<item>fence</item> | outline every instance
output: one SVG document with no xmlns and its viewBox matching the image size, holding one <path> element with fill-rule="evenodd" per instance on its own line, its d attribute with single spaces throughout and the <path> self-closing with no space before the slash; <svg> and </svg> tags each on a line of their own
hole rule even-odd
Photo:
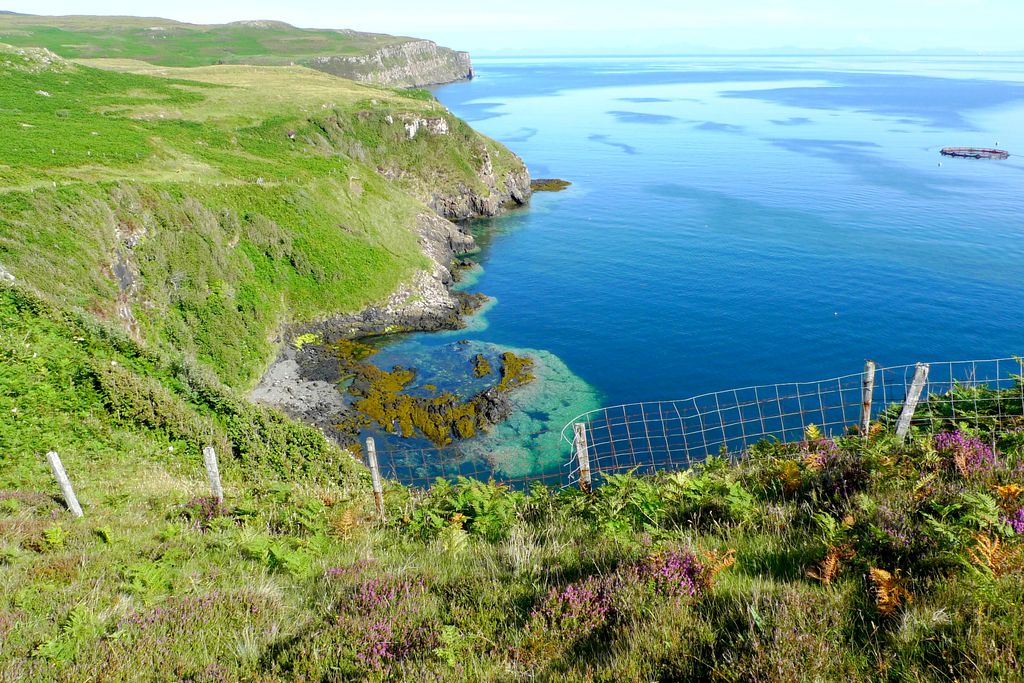
<svg viewBox="0 0 1024 683">
<path fill-rule="evenodd" d="M 580 415 L 562 428 L 558 446 L 523 455 L 549 465 L 536 473 L 515 474 L 498 446 L 491 452 L 481 452 L 479 445 L 459 445 L 441 448 L 383 450 L 379 456 L 382 477 L 413 486 L 427 486 L 437 478 L 454 479 L 460 476 L 497 481 L 516 487 L 538 482 L 553 486 L 582 485 L 585 489 L 605 475 L 629 471 L 649 473 L 664 469 L 684 469 L 713 455 L 737 456 L 762 439 L 788 443 L 802 440 L 812 424 L 826 437 L 864 430 L 874 421 L 905 435 L 912 426 L 948 424 L 966 421 L 975 426 L 1024 414 L 1024 386 L 1017 379 L 1023 371 L 1020 359 L 1011 358 L 906 365 L 879 368 L 869 360 L 862 372 L 824 380 L 756 386 L 706 394 L 681 400 L 635 403 L 603 408 Z M 971 390 L 986 386 L 992 395 Z"/>
<path fill-rule="evenodd" d="M 977 427 L 1024 414 L 1024 385 L 1018 380 L 1023 369 L 1020 358 L 995 359 L 920 364 L 878 368 L 870 360 L 862 373 L 824 380 L 750 387 L 706 394 L 683 400 L 637 403 L 608 407 L 582 414 L 562 430 L 563 443 L 577 455 L 571 461 L 570 480 L 589 486 L 589 477 L 634 470 L 641 473 L 684 468 L 717 454 L 737 455 L 766 438 L 784 443 L 803 440 L 808 427 L 814 425 L 825 437 L 865 430 L 871 422 L 878 421 L 904 435 L 914 426 L 927 425 L 933 428 L 965 421 Z"/>
<path fill-rule="evenodd" d="M 937 428 L 966 423 L 975 428 L 1006 426 L 1014 419 L 1024 432 L 1024 359 L 1004 358 L 881 367 L 868 360 L 863 372 L 825 380 L 757 386 L 706 394 L 682 400 L 636 403 L 607 407 L 579 415 L 559 432 L 533 434 L 517 445 L 496 445 L 472 441 L 444 448 L 378 450 L 374 439 L 366 439 L 366 462 L 371 471 L 378 512 L 383 516 L 383 477 L 410 486 L 427 486 L 439 478 L 468 477 L 522 487 L 535 482 L 553 486 L 577 484 L 587 491 L 605 475 L 629 471 L 652 473 L 659 470 L 687 468 L 713 455 L 737 456 L 764 439 L 787 443 L 804 440 L 811 424 L 825 437 L 866 432 L 872 424 L 894 429 L 897 435 L 905 435 L 916 425 Z M 47 456 L 69 509 L 78 517 L 83 514 L 58 454 L 51 452 Z M 224 499 L 214 449 L 205 448 L 203 454 L 213 498 Z"/>
</svg>

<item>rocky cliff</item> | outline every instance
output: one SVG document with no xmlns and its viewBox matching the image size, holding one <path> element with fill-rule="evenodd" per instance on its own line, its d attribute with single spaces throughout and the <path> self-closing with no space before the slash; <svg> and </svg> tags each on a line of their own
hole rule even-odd
<svg viewBox="0 0 1024 683">
<path fill-rule="evenodd" d="M 452 82 L 472 77 L 470 55 L 439 46 L 429 40 L 340 29 L 302 29 L 277 21 L 244 21 L 215 25 L 188 24 L 159 18 L 76 16 L 59 17 L 6 14 L 0 12 L 0 34 L 5 42 L 21 47 L 47 47 L 63 57 L 73 59 L 106 58 L 133 59 L 170 67 L 193 67 L 213 64 L 302 65 L 345 78 L 393 88 L 415 87 Z"/>
<path fill-rule="evenodd" d="M 293 327 L 285 332 L 279 354 L 249 396 L 252 400 L 281 409 L 291 417 L 316 426 L 327 436 L 339 442 L 348 440 L 336 427 L 354 414 L 337 386 L 338 374 L 338 359 L 323 345 L 343 339 L 401 331 L 450 329 L 460 327 L 465 303 L 449 288 L 453 282 L 451 267 L 456 256 L 477 248 L 473 238 L 451 222 L 433 214 L 425 213 L 417 217 L 416 225 L 421 249 L 430 261 L 430 269 L 417 272 L 411 281 L 403 284 L 383 302 L 355 313 L 334 316 L 318 322 Z M 303 335 L 313 335 L 319 343 L 301 345 L 294 342 Z"/>
<path fill-rule="evenodd" d="M 305 64 L 317 70 L 358 81 L 391 87 L 416 87 L 446 83 L 471 78 L 473 74 L 470 53 L 454 51 L 427 40 L 410 40 L 410 41 L 382 47 L 366 55 L 348 56 L 322 56 L 314 58 Z"/>
<path fill-rule="evenodd" d="M 325 151 L 338 152 L 372 165 L 376 171 L 408 192 L 446 219 L 457 221 L 478 217 L 495 216 L 507 207 L 526 204 L 532 192 L 529 173 L 521 159 L 505 147 L 479 134 L 436 102 L 432 113 L 386 106 L 370 101 L 354 113 L 336 112 L 316 118 L 319 134 L 314 142 Z M 449 163 L 452 158 L 461 159 L 459 164 Z"/>
</svg>

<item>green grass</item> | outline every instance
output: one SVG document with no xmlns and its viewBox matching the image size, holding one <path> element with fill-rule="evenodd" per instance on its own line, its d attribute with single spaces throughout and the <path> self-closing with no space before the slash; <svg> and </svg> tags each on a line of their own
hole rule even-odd
<svg viewBox="0 0 1024 683">
<path fill-rule="evenodd" d="M 39 50 L 0 49 L 0 261 L 18 280 L 0 288 L 0 680 L 381 681 L 912 681 L 1021 680 L 1024 655 L 1024 417 L 1010 414 L 1022 391 L 956 387 L 958 402 L 983 414 L 952 417 L 930 409 L 928 422 L 952 437 L 917 431 L 907 443 L 890 434 L 892 407 L 867 436 L 827 440 L 811 431 L 801 444 L 759 444 L 734 466 L 715 458 L 689 472 L 607 475 L 593 494 L 536 487 L 524 493 L 477 481 L 439 482 L 428 491 L 386 486 L 386 524 L 378 521 L 366 471 L 319 432 L 241 397 L 274 353 L 281 328 L 378 302 L 425 263 L 411 225 L 433 192 L 486 191 L 478 175 L 488 156 L 499 174 L 522 168 L 512 153 L 475 133 L 422 93 L 371 89 L 300 68 L 234 66 L 181 69 L 121 60 L 72 64 Z M 59 451 L 86 513 L 80 521 L 66 513 L 44 456 Z M 201 449 L 209 444 L 218 452 L 227 498 L 222 506 L 208 498 Z M 442 117 L 450 133 L 407 138 L 402 119 Z"/>
<path fill-rule="evenodd" d="M 247 403 L 206 369 L 180 354 L 150 350 L 136 343 L 116 327 L 98 322 L 87 314 L 63 310 L 16 286 L 0 284 L 0 413 L 0 439 L 4 445 L 0 471 L 5 487 L 23 490 L 35 489 L 50 476 L 42 455 L 51 450 L 59 451 L 74 469 L 103 472 L 97 483 L 99 492 L 120 476 L 117 472 L 167 467 L 168 476 L 178 476 L 199 460 L 204 445 L 214 445 L 221 453 L 227 475 L 247 480 L 339 481 L 364 475 L 347 453 L 331 446 L 317 430 L 290 421 L 276 411 Z"/>
<path fill-rule="evenodd" d="M 609 476 L 593 495 L 536 488 L 524 493 L 470 480 L 417 492 L 389 484 L 385 494 L 388 523 L 377 522 L 367 476 L 348 466 L 325 478 L 336 455 L 314 430 L 275 421 L 289 436 L 268 448 L 261 437 L 233 449 L 219 446 L 227 500 L 222 508 L 209 501 L 199 446 L 238 438 L 272 415 L 246 407 L 172 358 L 148 353 L 110 328 L 59 311 L 15 288 L 0 287 L 0 405 L 0 443 L 26 456 L 0 463 L 0 680 L 443 681 L 913 681 L 1018 680 L 1024 648 L 1024 543 L 1002 519 L 1024 505 L 1024 493 L 1000 494 L 1024 486 L 1024 449 L 1017 417 L 994 422 L 971 443 L 995 445 L 996 465 L 965 471 L 923 431 L 905 444 L 880 428 L 871 437 L 757 446 L 736 466 L 716 459 L 688 473 Z M 86 513 L 77 522 L 64 511 L 42 453 L 51 447 L 61 452 Z M 891 571 L 908 593 L 891 609 L 883 609 L 868 570 Z M 832 549 L 843 549 L 828 583 L 815 578 Z M 980 538 L 1001 543 L 994 563 L 979 556 Z M 704 567 L 692 576 L 671 567 L 684 556 Z M 229 414 L 242 409 L 244 426 Z"/>
<path fill-rule="evenodd" d="M 240 64 L 286 65 L 303 62 L 317 56 L 366 54 L 384 46 L 405 42 L 408 38 L 350 31 L 300 29 L 278 22 L 243 22 L 232 24 L 203 26 L 153 18 L 80 16 L 64 17 L 44 17 L 28 15 L 0 15 L 0 42 L 23 47 L 46 47 L 67 58 L 93 58 L 98 57 L 135 59 L 165 66 L 190 67 L 221 63 Z"/>
<path fill-rule="evenodd" d="M 272 338 L 283 325 L 354 311 L 383 299 L 426 264 L 413 225 L 429 194 L 465 186 L 489 193 L 478 178 L 484 151 L 503 152 L 503 171 L 522 164 L 510 153 L 453 118 L 433 98 L 364 86 L 299 67 L 210 67 L 198 69 L 162 69 L 119 62 L 104 70 L 65 62 L 39 51 L 0 50 L 0 159 L 0 263 L 21 281 L 67 305 L 125 325 L 140 341 L 198 359 L 233 387 L 250 387 L 276 351 Z M 408 141 L 401 117 L 446 116 L 454 132 L 449 136 L 420 135 Z M 405 169 L 400 179 L 388 181 L 377 171 L 393 167 Z M 130 272 L 134 285 L 119 289 L 119 273 Z"/>
</svg>

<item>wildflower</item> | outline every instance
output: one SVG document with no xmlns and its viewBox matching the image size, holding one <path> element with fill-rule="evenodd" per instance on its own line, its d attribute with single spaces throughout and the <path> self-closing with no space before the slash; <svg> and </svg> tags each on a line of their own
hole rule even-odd
<svg viewBox="0 0 1024 683">
<path fill-rule="evenodd" d="M 916 540 L 915 526 L 908 518 L 905 512 L 891 509 L 886 506 L 881 506 L 878 512 L 879 516 L 878 527 L 885 535 L 893 546 L 897 548 L 909 549 Z"/>
<path fill-rule="evenodd" d="M 706 589 L 705 578 L 706 568 L 695 555 L 689 552 L 667 551 L 652 555 L 639 567 L 639 577 L 658 593 L 677 598 L 698 596 Z"/>
<path fill-rule="evenodd" d="M 809 452 L 804 455 L 803 461 L 806 467 L 813 471 L 820 471 L 829 466 L 834 465 L 840 461 L 843 454 L 833 439 L 822 439 L 820 438 L 809 445 Z"/>
<path fill-rule="evenodd" d="M 996 455 L 992 448 L 976 437 L 970 436 L 959 430 L 952 432 L 942 432 L 934 436 L 934 444 L 937 451 L 951 457 L 953 465 L 960 474 L 966 478 L 982 472 L 989 471 L 996 465 Z"/>
<path fill-rule="evenodd" d="M 329 577 L 352 577 L 359 576 L 362 572 L 373 564 L 373 559 L 365 559 L 357 561 L 350 565 L 342 567 L 334 567 L 326 569 L 325 574 Z"/>
<path fill-rule="evenodd" d="M 403 620 L 389 619 L 377 619 L 360 635 L 356 651 L 356 659 L 365 666 L 374 671 L 382 671 L 416 653 L 432 649 L 438 645 L 438 638 L 435 632 L 423 626 L 413 626 Z"/>
<path fill-rule="evenodd" d="M 405 577 L 384 576 L 384 577 L 366 579 L 357 586 L 353 601 L 354 606 L 365 614 L 372 614 L 384 609 L 396 609 L 407 599 L 424 593 L 426 589 L 425 583 L 421 578 L 415 581 Z"/>
<path fill-rule="evenodd" d="M 1024 506 L 1012 514 L 1007 516 L 1003 519 L 1004 523 L 1010 526 L 1013 530 L 1015 535 L 1024 535 Z"/>
<path fill-rule="evenodd" d="M 570 584 L 561 590 L 553 588 L 538 608 L 533 611 L 531 629 L 551 632 L 556 634 L 565 640 L 574 641 L 586 637 L 607 623 L 611 606 L 608 588 L 601 580 L 595 577 L 589 577 L 582 581 Z"/>
</svg>

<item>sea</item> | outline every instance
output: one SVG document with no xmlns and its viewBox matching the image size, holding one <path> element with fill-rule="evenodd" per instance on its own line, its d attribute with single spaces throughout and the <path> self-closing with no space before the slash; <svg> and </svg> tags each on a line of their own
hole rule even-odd
<svg viewBox="0 0 1024 683">
<path fill-rule="evenodd" d="M 477 58 L 475 79 L 438 88 L 434 93 L 453 113 L 522 156 L 534 178 L 561 178 L 573 183 L 565 192 L 536 194 L 529 206 L 470 226 L 481 247 L 461 287 L 492 297 L 463 331 L 405 335 L 380 341 L 377 363 L 418 368 L 418 382 L 465 390 L 473 385 L 468 358 L 476 352 L 518 351 L 537 358 L 537 381 L 516 397 L 516 414 L 475 445 L 510 474 L 526 476 L 556 469 L 564 458 L 563 427 L 581 413 L 606 405 L 675 399 L 742 386 L 820 379 L 859 372 L 869 357 L 883 366 L 929 361 L 1007 357 L 1024 352 L 1024 58 L 966 57 L 772 57 L 613 56 Z M 947 146 L 1000 147 L 1014 155 L 1003 161 L 945 158 L 938 151 Z"/>
</svg>

